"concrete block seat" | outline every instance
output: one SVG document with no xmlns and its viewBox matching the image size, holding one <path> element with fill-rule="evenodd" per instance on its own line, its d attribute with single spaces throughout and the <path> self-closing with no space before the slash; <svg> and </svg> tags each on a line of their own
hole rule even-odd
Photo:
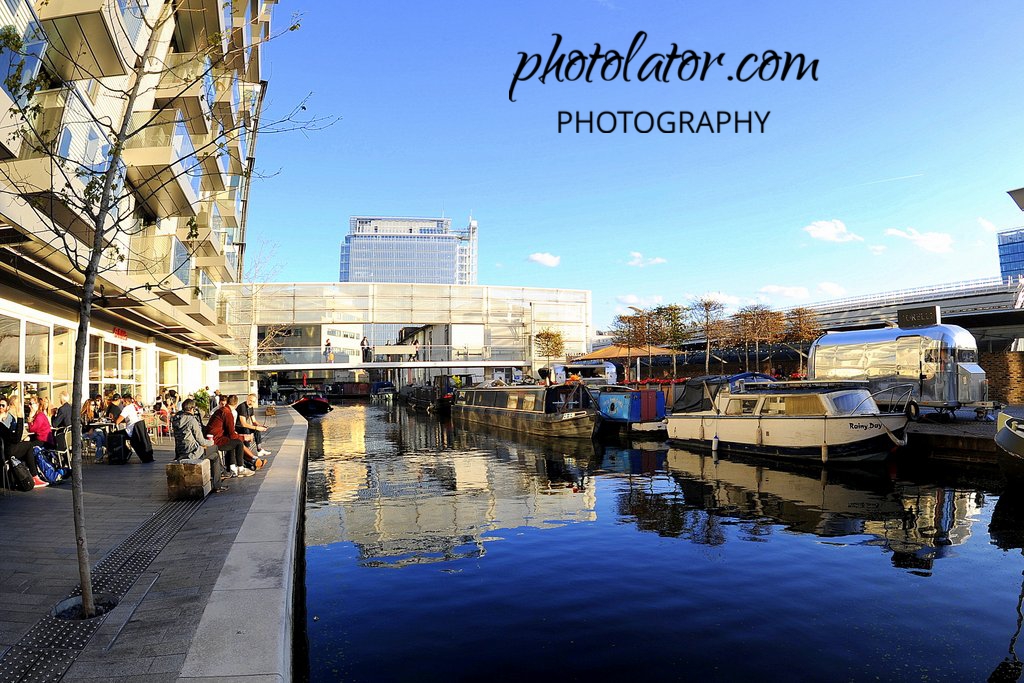
<svg viewBox="0 0 1024 683">
<path fill-rule="evenodd" d="M 173 461 L 166 464 L 166 469 L 168 496 L 171 500 L 196 499 L 202 499 L 212 491 L 212 486 L 210 474 L 210 461 L 204 458 Z"/>
</svg>

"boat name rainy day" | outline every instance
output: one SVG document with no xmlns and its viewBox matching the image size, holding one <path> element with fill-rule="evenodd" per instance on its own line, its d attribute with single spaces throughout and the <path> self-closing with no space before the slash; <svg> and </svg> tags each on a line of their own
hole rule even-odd
<svg viewBox="0 0 1024 683">
<path fill-rule="evenodd" d="M 512 103 L 517 85 L 535 79 L 544 85 L 552 75 L 558 82 L 583 80 L 591 84 L 595 79 L 630 82 L 632 77 L 641 82 L 706 81 L 712 71 L 728 70 L 725 53 L 698 52 L 688 49 L 681 52 L 675 42 L 667 53 L 651 53 L 640 61 L 639 56 L 647 37 L 646 31 L 637 31 L 625 55 L 613 48 L 603 52 L 600 43 L 594 43 L 594 50 L 588 54 L 580 49 L 561 52 L 562 35 L 553 33 L 554 43 L 546 60 L 538 53 L 519 52 L 519 62 L 511 81 L 508 96 Z M 637 132 L 684 133 L 763 132 L 771 111 L 665 111 L 657 112 L 624 110 L 596 111 L 558 111 L 558 132 L 592 133 Z M 760 54 L 748 53 L 726 77 L 728 81 L 746 82 L 753 81 L 817 80 L 818 59 L 807 59 L 804 54 L 766 50 Z M 636 72 L 630 69 L 637 64 Z"/>
</svg>

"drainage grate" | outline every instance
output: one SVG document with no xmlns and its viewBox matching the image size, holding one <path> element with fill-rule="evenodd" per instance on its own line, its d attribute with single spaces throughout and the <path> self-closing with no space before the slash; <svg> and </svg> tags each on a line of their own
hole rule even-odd
<svg viewBox="0 0 1024 683">
<path fill-rule="evenodd" d="M 141 572 L 130 574 L 105 574 L 94 571 L 92 575 L 92 582 L 94 594 L 108 594 L 123 597 L 131 588 L 137 580 Z M 79 585 L 70 593 L 71 597 L 76 597 L 82 594 L 81 586 Z"/>
<path fill-rule="evenodd" d="M 77 653 L 58 650 L 41 651 L 20 647 L 16 645 L 8 650 L 0 664 L 0 679 L 1 683 L 56 681 L 60 680 L 74 661 Z"/>
<path fill-rule="evenodd" d="M 44 648 L 49 649 L 54 648 L 68 650 L 80 650 L 84 648 L 88 640 L 99 627 L 102 620 L 98 619 L 80 620 L 68 620 L 47 616 L 35 625 L 19 642 L 21 646 L 36 649 Z"/>
<path fill-rule="evenodd" d="M 13 646 L 0 657 L 0 683 L 22 683 L 60 680 L 93 635 L 105 620 L 106 614 L 89 620 L 64 620 L 48 615 L 36 624 Z M 204 501 L 168 502 L 94 567 L 92 577 L 93 591 L 96 595 L 103 593 L 123 598 L 149 565 Z M 80 584 L 68 597 L 81 596 Z"/>
</svg>

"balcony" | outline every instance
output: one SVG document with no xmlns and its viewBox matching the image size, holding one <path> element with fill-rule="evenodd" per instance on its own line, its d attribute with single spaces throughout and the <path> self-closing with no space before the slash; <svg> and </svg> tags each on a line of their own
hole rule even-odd
<svg viewBox="0 0 1024 683">
<path fill-rule="evenodd" d="M 131 127 L 133 132 L 126 143 L 122 156 L 127 166 L 127 177 L 135 188 L 140 202 L 158 217 L 181 216 L 196 216 L 198 208 L 201 179 L 201 171 L 190 136 L 180 113 L 175 111 L 143 111 L 132 114 Z"/>
<path fill-rule="evenodd" d="M 191 230 L 185 218 L 179 218 L 176 233 L 179 240 L 189 245 L 190 250 L 197 256 L 213 256 L 223 254 L 227 241 L 227 232 L 216 203 L 212 201 L 203 202 L 203 207 L 195 221 L 195 232 Z"/>
<path fill-rule="evenodd" d="M 191 269 L 191 259 L 188 248 L 174 234 L 157 234 L 151 229 L 132 236 L 128 260 L 128 273 L 141 283 L 149 283 L 154 286 L 153 291 L 163 299 L 175 305 L 187 305 L 192 299 L 189 277 Z"/>
<path fill-rule="evenodd" d="M 27 102 L 21 87 L 33 79 L 38 75 L 48 43 L 40 31 L 32 4 L 24 0 L 9 0 L 6 4 L 10 13 L 5 16 L 0 12 L 0 23 L 7 25 L 23 38 L 23 56 L 11 50 L 0 50 L 0 161 L 19 157 L 22 145 L 22 136 L 18 134 L 21 122 L 17 113 L 17 108 L 24 108 Z M 12 91 L 7 82 L 7 78 L 13 75 L 20 65 L 22 78 Z"/>
<path fill-rule="evenodd" d="M 230 7 L 230 3 L 223 0 L 179 0 L 176 9 L 175 41 L 184 52 L 202 52 L 214 44 L 221 45 L 221 53 L 226 52 L 228 31 L 231 26 L 230 22 L 226 23 L 223 5 Z"/>
<path fill-rule="evenodd" d="M 237 274 L 238 258 L 237 247 L 231 246 L 225 248 L 224 252 L 220 254 L 209 256 L 196 256 L 196 265 L 207 270 L 216 281 L 223 283 L 231 283 L 237 281 Z"/>
<path fill-rule="evenodd" d="M 214 81 L 209 58 L 204 55 L 193 53 L 169 53 L 165 62 L 165 69 L 155 93 L 155 107 L 160 109 L 175 108 L 180 112 L 190 133 L 197 136 L 205 136 L 211 133 L 212 105 L 215 95 Z"/>
<path fill-rule="evenodd" d="M 145 27 L 142 17 L 148 9 L 148 0 L 51 0 L 44 3 L 38 3 L 38 16 L 51 45 L 44 56 L 54 72 L 65 81 L 124 75 L 135 65 L 137 58 L 136 46 Z"/>
<path fill-rule="evenodd" d="M 223 124 L 226 129 L 233 129 L 240 121 L 241 88 L 237 76 L 232 71 L 218 75 L 214 80 L 215 87 L 214 110 L 215 115 Z"/>
<path fill-rule="evenodd" d="M 197 269 L 194 276 L 193 283 L 198 283 L 194 298 L 182 311 L 201 324 L 209 326 L 214 326 L 218 324 L 217 313 L 217 290 L 216 286 L 203 269 Z"/>
<path fill-rule="evenodd" d="M 31 104 L 39 108 L 32 126 L 36 130 L 49 132 L 53 138 L 33 148 L 23 147 L 21 158 L 7 163 L 7 175 L 21 195 L 68 233 L 88 245 L 92 245 L 95 220 L 90 214 L 93 207 L 85 190 L 90 179 L 105 172 L 108 167 L 110 145 L 105 131 L 95 120 L 94 114 L 81 96 L 71 87 L 37 93 Z M 108 227 L 119 219 L 119 206 L 108 215 Z M 123 182 L 125 170 L 123 165 L 119 167 L 117 183 Z"/>
<path fill-rule="evenodd" d="M 207 190 L 222 191 L 228 188 L 228 177 L 230 166 L 230 160 L 225 136 L 221 133 L 212 133 L 204 138 L 197 154 L 203 173 L 203 182 L 202 187 Z"/>
</svg>

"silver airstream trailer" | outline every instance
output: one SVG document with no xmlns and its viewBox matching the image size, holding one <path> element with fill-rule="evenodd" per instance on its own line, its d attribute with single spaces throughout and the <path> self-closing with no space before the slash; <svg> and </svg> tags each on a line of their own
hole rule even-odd
<svg viewBox="0 0 1024 683">
<path fill-rule="evenodd" d="M 844 332 L 828 332 L 812 344 L 809 354 L 808 377 L 813 380 L 867 380 L 880 405 L 906 405 L 908 413 L 915 420 L 922 406 L 951 412 L 961 407 L 970 407 L 983 412 L 996 406 L 988 400 L 988 385 L 985 372 L 978 364 L 977 344 L 972 334 L 958 326 L 941 324 L 915 328 L 889 328 Z"/>
</svg>

